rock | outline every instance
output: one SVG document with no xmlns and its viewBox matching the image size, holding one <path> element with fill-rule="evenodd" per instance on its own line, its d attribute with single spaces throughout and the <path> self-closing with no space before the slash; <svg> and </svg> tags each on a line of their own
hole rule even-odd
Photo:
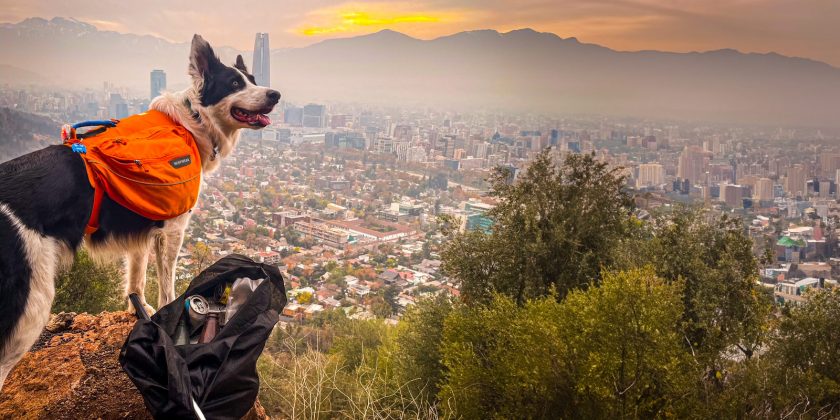
<svg viewBox="0 0 840 420">
<path fill-rule="evenodd" d="M 241 419 L 244 420 L 270 420 L 270 417 L 266 413 L 264 408 L 260 404 L 259 400 L 257 400 L 254 407 Z"/>
<path fill-rule="evenodd" d="M 29 419 L 151 419 L 140 395 L 118 363 L 119 351 L 136 320 L 133 314 L 126 312 L 104 312 L 98 315 L 63 313 L 53 315 L 41 337 L 9 375 L 0 394 L 0 418 Z M 268 419 L 258 401 L 245 418 L 249 420 Z"/>
<path fill-rule="evenodd" d="M 61 311 L 59 314 L 52 314 L 48 323 L 45 328 L 45 330 L 52 333 L 56 333 L 64 331 L 68 329 L 72 323 L 76 315 L 75 312 L 66 313 Z"/>
</svg>

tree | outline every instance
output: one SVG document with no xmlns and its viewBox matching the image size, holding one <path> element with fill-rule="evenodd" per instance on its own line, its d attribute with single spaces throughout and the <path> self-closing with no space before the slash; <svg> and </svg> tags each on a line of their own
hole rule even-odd
<svg viewBox="0 0 840 420">
<path fill-rule="evenodd" d="M 194 262 L 193 277 L 197 277 L 200 273 L 210 265 L 212 261 L 212 250 L 203 242 L 197 242 L 193 248 L 191 256 Z"/>
<path fill-rule="evenodd" d="M 467 302 L 487 302 L 495 291 L 511 297 L 520 305 L 530 298 L 546 296 L 553 287 L 557 299 L 562 299 L 570 290 L 586 286 L 593 280 L 597 283 L 602 268 L 612 265 L 616 248 L 627 229 L 632 201 L 624 187 L 625 177 L 618 168 L 612 169 L 591 155 L 570 154 L 560 166 L 556 165 L 548 150 L 538 155 L 516 183 L 509 183 L 509 170 L 500 167 L 492 173 L 490 195 L 499 199 L 499 204 L 486 214 L 494 222 L 491 233 L 473 232 L 455 235 L 442 249 L 443 268 L 447 273 L 461 281 L 462 298 Z"/>
<path fill-rule="evenodd" d="M 604 273 L 601 286 L 570 292 L 562 303 L 551 296 L 531 300 L 519 306 L 509 297 L 497 295 L 486 305 L 462 306 L 453 311 L 445 321 L 441 350 L 445 374 L 439 398 L 443 405 L 454 408 L 453 417 L 476 418 L 643 418 L 686 415 L 686 396 L 691 394 L 691 360 L 681 344 L 679 317 L 681 310 L 681 284 L 668 282 L 655 276 L 650 268 L 617 273 Z"/>
<path fill-rule="evenodd" d="M 307 291 L 303 291 L 303 292 L 298 293 L 295 298 L 296 301 L 300 304 L 307 304 L 311 302 L 313 297 L 312 293 L 311 293 Z"/>
<path fill-rule="evenodd" d="M 682 319 L 685 333 L 684 342 L 703 365 L 714 371 L 720 368 L 724 353 L 734 348 L 750 358 L 764 341 L 766 334 L 765 321 L 773 306 L 766 295 L 756 288 L 758 277 L 758 263 L 753 254 L 753 242 L 744 233 L 740 220 L 723 216 L 718 217 L 708 216 L 698 209 L 679 208 L 672 212 L 659 215 L 650 223 L 643 226 L 644 232 L 634 241 L 626 241 L 625 253 L 636 259 L 636 266 L 649 264 L 655 268 L 657 274 L 668 281 L 684 281 Z"/>
<path fill-rule="evenodd" d="M 561 329 L 567 342 L 570 355 L 568 368 L 572 375 L 580 406 L 574 409 L 586 418 L 653 418 L 668 415 L 686 416 L 686 394 L 691 392 L 693 375 L 692 360 L 684 350 L 679 322 L 682 306 L 682 282 L 670 282 L 659 278 L 650 267 L 642 269 L 605 275 L 601 287 L 571 293 L 562 304 Z"/>
<path fill-rule="evenodd" d="M 400 292 L 400 288 L 396 286 L 392 285 L 384 286 L 382 295 L 384 300 L 389 306 L 391 313 L 396 313 L 401 309 L 397 302 L 397 298 Z"/>
<path fill-rule="evenodd" d="M 68 270 L 63 271 L 56 277 L 55 288 L 55 296 L 52 308 L 52 312 L 86 312 L 95 314 L 104 311 L 111 311 L 124 309 L 126 304 L 123 292 L 123 277 L 118 266 L 112 263 L 99 264 L 95 262 L 83 248 L 76 254 L 73 266 Z"/>
<path fill-rule="evenodd" d="M 377 317 L 382 318 L 386 318 L 392 315 L 393 311 L 391 305 L 390 306 L 383 296 L 375 296 L 370 299 L 369 303 L 372 313 Z"/>
<path fill-rule="evenodd" d="M 837 418 L 840 412 L 840 289 L 836 288 L 832 290 L 815 290 L 808 293 L 808 303 L 790 309 L 779 325 L 778 334 L 773 341 L 768 356 L 768 368 L 774 372 L 771 382 L 779 385 L 772 395 L 776 395 L 778 406 L 787 407 L 790 411 L 816 418 L 820 413 L 826 418 Z"/>
</svg>

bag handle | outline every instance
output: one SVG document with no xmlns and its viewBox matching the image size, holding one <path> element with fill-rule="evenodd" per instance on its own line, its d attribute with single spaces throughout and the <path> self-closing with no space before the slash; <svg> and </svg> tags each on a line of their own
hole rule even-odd
<svg viewBox="0 0 840 420">
<path fill-rule="evenodd" d="M 134 293 L 130 293 L 128 297 L 136 312 L 137 318 L 149 321 L 150 317 L 146 311 L 144 307 L 140 301 L 138 294 Z"/>
<path fill-rule="evenodd" d="M 109 128 L 115 127 L 120 120 L 114 119 L 109 120 L 90 120 L 76 123 L 71 125 L 65 124 L 61 129 L 61 137 L 63 142 L 69 145 L 78 143 L 84 139 L 98 134 Z M 95 127 L 100 127 L 77 135 L 76 131 L 78 128 L 89 127 Z M 76 148 L 74 145 L 73 151 L 79 153 L 87 153 L 84 147 Z"/>
<path fill-rule="evenodd" d="M 79 129 L 77 128 L 96 126 L 114 127 L 118 124 L 118 120 L 91 120 L 79 122 L 72 125 L 72 129 Z"/>
</svg>

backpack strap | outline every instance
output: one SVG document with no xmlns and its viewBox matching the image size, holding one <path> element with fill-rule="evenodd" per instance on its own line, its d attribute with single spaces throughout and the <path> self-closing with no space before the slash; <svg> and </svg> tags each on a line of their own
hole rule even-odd
<svg viewBox="0 0 840 420">
<path fill-rule="evenodd" d="M 103 198 L 104 192 L 104 188 L 98 185 L 94 187 L 94 197 L 93 206 L 91 212 L 90 218 L 87 225 L 85 229 L 85 234 L 90 235 L 97 231 L 99 226 L 99 215 Z"/>
<path fill-rule="evenodd" d="M 109 120 L 91 120 L 63 126 L 61 132 L 61 136 L 65 145 L 70 146 L 73 152 L 85 155 L 87 151 L 85 145 L 81 142 L 86 138 L 95 136 L 116 125 L 120 120 L 114 119 Z M 91 212 L 90 218 L 85 229 L 85 234 L 90 235 L 97 231 L 99 226 L 99 215 L 104 193 L 104 188 L 95 181 L 94 190 L 94 200 Z M 77 133 L 77 129 L 85 127 L 98 127 L 83 133 Z"/>
</svg>

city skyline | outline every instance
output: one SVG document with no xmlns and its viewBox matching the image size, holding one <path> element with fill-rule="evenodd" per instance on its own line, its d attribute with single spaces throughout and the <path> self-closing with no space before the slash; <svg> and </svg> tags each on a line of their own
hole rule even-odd
<svg viewBox="0 0 840 420">
<path fill-rule="evenodd" d="M 601 1 L 565 0 L 561 2 L 538 0 L 519 2 L 461 0 L 453 2 L 430 0 L 416 2 L 336 1 L 323 0 L 315 2 L 260 2 L 256 7 L 242 8 L 216 7 L 212 1 L 198 14 L 190 2 L 167 2 L 157 7 L 146 2 L 139 4 L 118 3 L 112 7 L 75 1 L 16 2 L 0 11 L 0 22 L 17 22 L 29 17 L 71 16 L 105 30 L 156 36 L 175 42 L 187 42 L 192 33 L 200 29 L 210 38 L 239 49 L 247 49 L 255 31 L 272 33 L 279 48 L 306 46 L 324 39 L 345 37 L 393 29 L 421 39 L 431 39 L 467 30 L 490 29 L 505 31 L 527 27 L 621 50 L 703 51 L 730 48 L 746 52 L 771 52 L 814 59 L 840 67 L 840 52 L 832 44 L 840 33 L 840 10 L 829 0 L 811 1 L 807 6 L 779 0 L 724 1 L 719 0 L 700 2 L 684 0 L 665 5 L 651 0 L 619 1 Z"/>
</svg>

